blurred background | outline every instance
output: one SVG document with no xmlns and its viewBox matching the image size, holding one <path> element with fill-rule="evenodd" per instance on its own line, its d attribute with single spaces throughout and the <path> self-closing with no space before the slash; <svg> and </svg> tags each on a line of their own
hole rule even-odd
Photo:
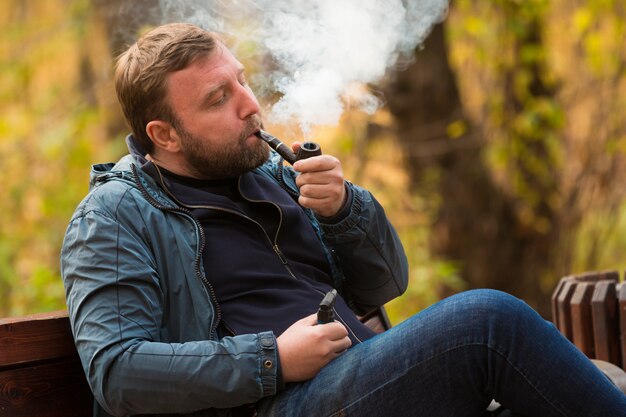
<svg viewBox="0 0 626 417">
<path fill-rule="evenodd" d="M 336 126 L 314 128 L 310 135 L 343 162 L 346 178 L 371 190 L 382 203 L 403 241 L 409 257 L 411 275 L 409 292 L 387 306 L 394 323 L 454 292 L 481 287 L 501 289 L 524 299 L 546 317 L 550 316 L 549 298 L 559 278 L 570 273 L 606 269 L 624 270 L 626 258 L 626 41 L 626 4 L 621 0 L 453 0 L 447 17 L 414 52 L 414 60 L 404 60 L 381 80 L 366 87 L 385 104 L 372 115 L 348 108 Z M 75 206 L 86 195 L 90 164 L 115 161 L 126 152 L 123 138 L 128 132 L 114 94 L 112 80 L 113 58 L 141 33 L 161 22 L 157 1 L 53 0 L 2 0 L 0 10 L 0 317 L 61 309 L 65 308 L 63 287 L 59 272 L 59 254 L 65 229 Z M 251 44 L 243 58 L 250 74 L 261 73 L 273 62 Z M 302 137 L 297 128 L 269 125 L 268 130 L 289 143 Z M 276 94 L 259 92 L 261 102 L 276 101 Z"/>
</svg>

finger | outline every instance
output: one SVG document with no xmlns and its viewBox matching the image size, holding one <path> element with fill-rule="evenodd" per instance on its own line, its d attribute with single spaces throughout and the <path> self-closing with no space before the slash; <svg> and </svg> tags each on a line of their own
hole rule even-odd
<svg viewBox="0 0 626 417">
<path fill-rule="evenodd" d="M 326 212 L 335 208 L 338 208 L 342 205 L 338 198 L 325 197 L 316 198 L 300 195 L 298 198 L 298 202 L 302 207 L 312 209 L 318 211 L 320 210 Z"/>
<path fill-rule="evenodd" d="M 330 199 L 326 199 L 322 200 L 318 199 L 308 199 L 305 197 L 299 196 L 298 202 L 302 207 L 313 210 L 317 215 L 324 217 L 332 217 L 338 212 L 341 207 L 341 203 L 337 202 L 339 200 Z"/>
<path fill-rule="evenodd" d="M 331 354 L 335 357 L 339 356 L 352 346 L 352 342 L 348 336 L 345 337 L 339 340 L 333 341 L 331 347 Z"/>
<path fill-rule="evenodd" d="M 300 173 L 296 178 L 296 184 L 300 187 L 306 184 L 343 184 L 343 172 L 336 170 L 328 170 L 326 171 L 316 171 L 304 173 Z"/>
<path fill-rule="evenodd" d="M 334 322 L 322 324 L 321 328 L 324 332 L 325 337 L 329 340 L 334 342 L 339 341 L 343 339 L 348 336 L 348 331 L 344 325 L 341 322 L 335 321 Z"/>
<path fill-rule="evenodd" d="M 340 354 L 344 352 L 352 346 L 352 342 L 350 338 L 347 336 L 339 341 L 338 342 L 338 347 L 337 345 L 338 350 L 335 351 L 339 354 Z"/>
<path fill-rule="evenodd" d="M 298 199 L 299 204 L 306 208 L 310 208 L 317 211 L 321 210 L 326 213 L 330 211 L 332 215 L 344 205 L 347 193 L 343 181 L 342 183 L 324 184 L 306 184 L 300 187 L 300 195 Z"/>
<path fill-rule="evenodd" d="M 341 166 L 340 161 L 336 158 L 330 155 L 321 155 L 299 160 L 294 163 L 293 168 L 301 173 L 308 172 L 326 171 L 334 169 Z"/>
<path fill-rule="evenodd" d="M 305 184 L 300 187 L 300 195 L 306 198 L 315 199 L 329 199 L 334 200 L 339 198 L 343 196 L 344 187 L 344 183 L 327 183 L 323 184 Z"/>
<path fill-rule="evenodd" d="M 299 142 L 293 142 L 291 146 L 292 148 L 292 150 L 296 155 L 297 153 L 301 147 L 301 143 Z"/>
</svg>

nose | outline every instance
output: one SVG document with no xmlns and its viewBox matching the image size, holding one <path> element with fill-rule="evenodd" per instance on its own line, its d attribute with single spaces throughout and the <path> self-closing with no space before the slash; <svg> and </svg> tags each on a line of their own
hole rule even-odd
<svg viewBox="0 0 626 417">
<path fill-rule="evenodd" d="M 239 116 L 242 120 L 247 119 L 249 116 L 260 113 L 260 109 L 259 104 L 254 94 L 247 84 L 245 85 L 240 85 L 239 90 L 239 95 L 240 99 L 238 108 Z"/>
</svg>

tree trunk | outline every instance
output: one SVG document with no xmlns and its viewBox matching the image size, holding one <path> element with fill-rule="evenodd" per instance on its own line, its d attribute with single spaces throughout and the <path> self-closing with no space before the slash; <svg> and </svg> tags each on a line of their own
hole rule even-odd
<svg viewBox="0 0 626 417">
<path fill-rule="evenodd" d="M 533 229 L 521 227 L 515 208 L 515 199 L 500 190 L 483 158 L 486 142 L 478 131 L 465 116 L 456 80 L 448 60 L 443 23 L 435 27 L 422 49 L 416 53 L 416 62 L 398 75 L 396 80 L 388 85 L 386 93 L 390 110 L 395 117 L 399 141 L 405 150 L 406 164 L 416 192 L 431 185 L 425 178 L 438 178 L 430 195 L 441 196 L 432 227 L 431 249 L 434 255 L 457 263 L 461 277 L 473 288 L 493 288 L 508 292 L 524 299 L 545 315 L 549 314 L 548 295 L 541 292 L 539 279 L 550 262 L 554 239 Z"/>
</svg>

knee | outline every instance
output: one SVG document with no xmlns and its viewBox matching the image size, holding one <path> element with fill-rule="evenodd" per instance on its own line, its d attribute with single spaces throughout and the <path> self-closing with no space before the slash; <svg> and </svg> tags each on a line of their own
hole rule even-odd
<svg viewBox="0 0 626 417">
<path fill-rule="evenodd" d="M 452 297 L 458 297 L 458 301 L 465 305 L 474 309 L 484 310 L 493 310 L 497 311 L 504 310 L 508 310 L 511 308 L 519 308 L 521 304 L 528 306 L 521 299 L 502 291 L 490 289 L 476 289 L 474 290 L 469 290 L 458 294 Z"/>
<path fill-rule="evenodd" d="M 461 311 L 457 313 L 468 322 L 472 321 L 494 325 L 501 324 L 505 326 L 510 326 L 528 321 L 543 320 L 530 306 L 520 299 L 507 293 L 495 290 L 485 289 L 467 291 L 456 295 L 453 301 Z"/>
</svg>

